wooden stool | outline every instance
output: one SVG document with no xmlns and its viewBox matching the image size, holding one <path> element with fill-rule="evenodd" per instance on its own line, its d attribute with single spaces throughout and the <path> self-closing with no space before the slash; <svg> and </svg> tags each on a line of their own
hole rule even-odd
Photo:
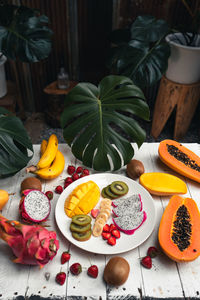
<svg viewBox="0 0 200 300">
<path fill-rule="evenodd" d="M 174 132 L 174 139 L 178 140 L 184 136 L 188 129 L 193 116 L 197 106 L 200 96 L 200 82 L 193 84 L 188 84 L 190 85 L 176 83 L 171 81 L 164 76 L 163 76 L 161 80 L 159 89 L 154 109 L 153 120 L 152 125 L 151 134 L 154 138 L 158 137 L 165 125 L 169 117 L 176 106 L 176 114 Z"/>
<path fill-rule="evenodd" d="M 58 89 L 57 85 L 57 81 L 54 81 L 46 87 L 44 88 L 44 92 L 48 95 L 47 108 L 45 112 L 45 117 L 47 122 L 50 126 L 55 127 L 55 128 L 60 127 L 60 116 L 63 110 L 64 106 L 64 101 L 65 95 L 67 95 L 72 88 L 76 86 L 78 82 L 74 81 L 70 81 L 70 85 L 69 88 L 65 89 Z"/>
</svg>

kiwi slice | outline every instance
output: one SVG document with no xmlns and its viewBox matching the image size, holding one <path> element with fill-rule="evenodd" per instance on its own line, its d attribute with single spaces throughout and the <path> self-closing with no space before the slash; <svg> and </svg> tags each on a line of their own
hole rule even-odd
<svg viewBox="0 0 200 300">
<path fill-rule="evenodd" d="M 72 217 L 72 223 L 74 223 L 78 225 L 83 226 L 88 224 L 91 223 L 91 219 L 92 220 L 90 216 L 85 214 L 79 214 L 81 215 L 76 215 Z"/>
<path fill-rule="evenodd" d="M 70 230 L 76 232 L 83 233 L 91 229 L 91 225 L 90 223 L 86 225 L 79 225 L 72 222 L 70 225 Z"/>
<path fill-rule="evenodd" d="M 124 195 L 128 192 L 129 189 L 126 183 L 122 181 L 115 181 L 111 183 L 110 188 L 111 192 L 114 193 L 114 194 L 119 196 Z"/>
<path fill-rule="evenodd" d="M 104 187 L 101 192 L 102 197 L 105 198 L 110 198 L 110 199 L 112 198 L 108 196 L 105 191 L 106 187 Z"/>
<path fill-rule="evenodd" d="M 78 232 L 72 232 L 72 234 L 73 238 L 79 241 L 86 241 L 90 239 L 92 232 L 93 231 L 89 230 L 87 231 L 82 233 Z"/>
<path fill-rule="evenodd" d="M 115 194 L 111 191 L 110 186 L 109 184 L 105 189 L 105 194 L 106 194 L 108 198 L 114 199 L 119 197 L 120 196 Z"/>
</svg>

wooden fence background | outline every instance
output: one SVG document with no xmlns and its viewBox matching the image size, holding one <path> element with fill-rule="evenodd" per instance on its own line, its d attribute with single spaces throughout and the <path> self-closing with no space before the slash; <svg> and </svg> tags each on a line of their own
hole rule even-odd
<svg viewBox="0 0 200 300">
<path fill-rule="evenodd" d="M 50 23 L 50 28 L 54 31 L 52 42 L 52 49 L 51 53 L 47 59 L 41 62 L 31 64 L 27 64 L 19 62 L 15 63 L 7 63 L 7 76 L 11 79 L 18 82 L 23 105 L 23 109 L 31 112 L 44 110 L 46 105 L 46 97 L 43 91 L 44 87 L 56 79 L 60 66 L 64 66 L 68 71 L 71 80 L 97 82 L 110 71 L 106 69 L 106 61 L 108 56 L 110 44 L 109 41 L 109 34 L 114 29 L 126 26 L 133 22 L 138 15 L 147 14 L 153 15 L 158 18 L 162 18 L 169 22 L 169 24 L 174 25 L 186 20 L 186 11 L 180 0 L 24 0 L 20 1 L 16 0 L 11 0 L 7 3 L 16 3 L 38 9 L 44 14 L 48 16 Z M 155 98 L 156 89 L 149 89 L 145 92 L 148 99 Z M 199 0 L 191 0 L 193 7 L 198 5 Z M 16 71 L 14 75 L 13 69 Z"/>
</svg>

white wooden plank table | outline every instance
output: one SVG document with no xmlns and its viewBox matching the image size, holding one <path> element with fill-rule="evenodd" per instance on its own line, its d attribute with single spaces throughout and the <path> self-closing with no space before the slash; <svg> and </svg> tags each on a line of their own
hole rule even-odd
<svg viewBox="0 0 200 300">
<path fill-rule="evenodd" d="M 54 193 L 54 197 L 51 202 L 52 208 L 50 216 L 48 221 L 49 229 L 56 231 L 60 244 L 60 248 L 55 258 L 40 270 L 37 266 L 27 266 L 15 264 L 11 261 L 13 255 L 6 243 L 0 240 L 0 300 L 14 300 L 29 299 L 33 300 L 46 299 L 94 299 L 110 300 L 137 299 L 200 299 L 200 258 L 188 263 L 175 263 L 163 254 L 161 254 L 153 260 L 153 265 L 152 269 L 146 269 L 140 265 L 140 258 L 146 255 L 146 252 L 149 246 L 155 246 L 159 248 L 157 237 L 159 224 L 163 211 L 167 204 L 170 197 L 163 197 L 153 196 L 156 208 L 156 225 L 154 230 L 150 237 L 141 245 L 137 248 L 119 255 L 125 258 L 130 263 L 130 274 L 128 279 L 125 284 L 119 287 L 107 286 L 103 280 L 103 273 L 105 265 L 111 256 L 93 254 L 80 249 L 69 242 L 61 234 L 56 224 L 54 215 L 56 203 L 59 195 Z M 158 157 L 158 143 L 144 143 L 140 149 L 136 150 L 134 158 L 141 160 L 143 162 L 146 172 L 156 172 L 154 171 L 166 172 L 177 175 L 186 182 L 188 189 L 186 196 L 192 197 L 197 203 L 200 209 L 200 185 L 175 173 L 161 162 Z M 3 209 L 2 214 L 9 219 L 19 219 L 18 206 L 20 198 L 20 183 L 27 175 L 24 169 L 15 175 L 15 176 L 0 180 L 0 188 L 16 194 L 11 196 L 7 204 Z M 82 164 L 72 156 L 69 146 L 60 143 L 59 148 L 65 156 L 66 162 L 66 166 L 62 174 L 56 179 L 42 182 L 43 191 L 54 190 L 57 185 L 63 185 L 64 179 L 68 176 L 66 170 L 67 166 L 70 164 L 78 166 Z M 69 266 L 75 262 L 79 262 L 83 267 L 83 272 L 78 276 L 73 276 L 69 271 Z M 55 276 L 61 269 L 67 273 L 67 280 L 63 286 L 58 285 L 55 281 Z M 92 278 L 87 275 L 87 268 L 92 264 L 96 264 L 99 269 L 99 274 L 96 279 Z M 61 266 L 60 259 L 62 252 L 68 250 L 71 252 L 71 260 L 67 263 Z M 200 156 L 200 144 L 183 144 L 186 146 Z M 34 157 L 30 163 L 37 163 L 39 156 L 39 149 L 40 145 L 34 145 Z M 50 278 L 47 282 L 45 276 L 46 271 L 50 273 Z M 125 167 L 116 173 L 125 175 Z M 95 173 L 91 169 L 90 173 Z"/>
</svg>

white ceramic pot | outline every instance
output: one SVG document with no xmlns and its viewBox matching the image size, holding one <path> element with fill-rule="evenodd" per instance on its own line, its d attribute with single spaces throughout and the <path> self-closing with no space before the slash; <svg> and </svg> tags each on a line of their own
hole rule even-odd
<svg viewBox="0 0 200 300">
<path fill-rule="evenodd" d="M 6 95 L 7 91 L 7 86 L 5 72 L 5 63 L 7 59 L 5 56 L 2 56 L 0 59 L 0 98 L 1 98 Z"/>
<path fill-rule="evenodd" d="M 171 34 L 166 37 L 166 41 L 170 44 L 171 52 L 170 57 L 168 61 L 168 68 L 165 75 L 168 79 L 178 83 L 185 84 L 191 84 L 196 83 L 200 81 L 200 34 L 198 35 L 194 46 L 190 46 L 179 44 L 180 39 L 184 44 L 184 37 L 180 32 L 175 34 Z"/>
</svg>

